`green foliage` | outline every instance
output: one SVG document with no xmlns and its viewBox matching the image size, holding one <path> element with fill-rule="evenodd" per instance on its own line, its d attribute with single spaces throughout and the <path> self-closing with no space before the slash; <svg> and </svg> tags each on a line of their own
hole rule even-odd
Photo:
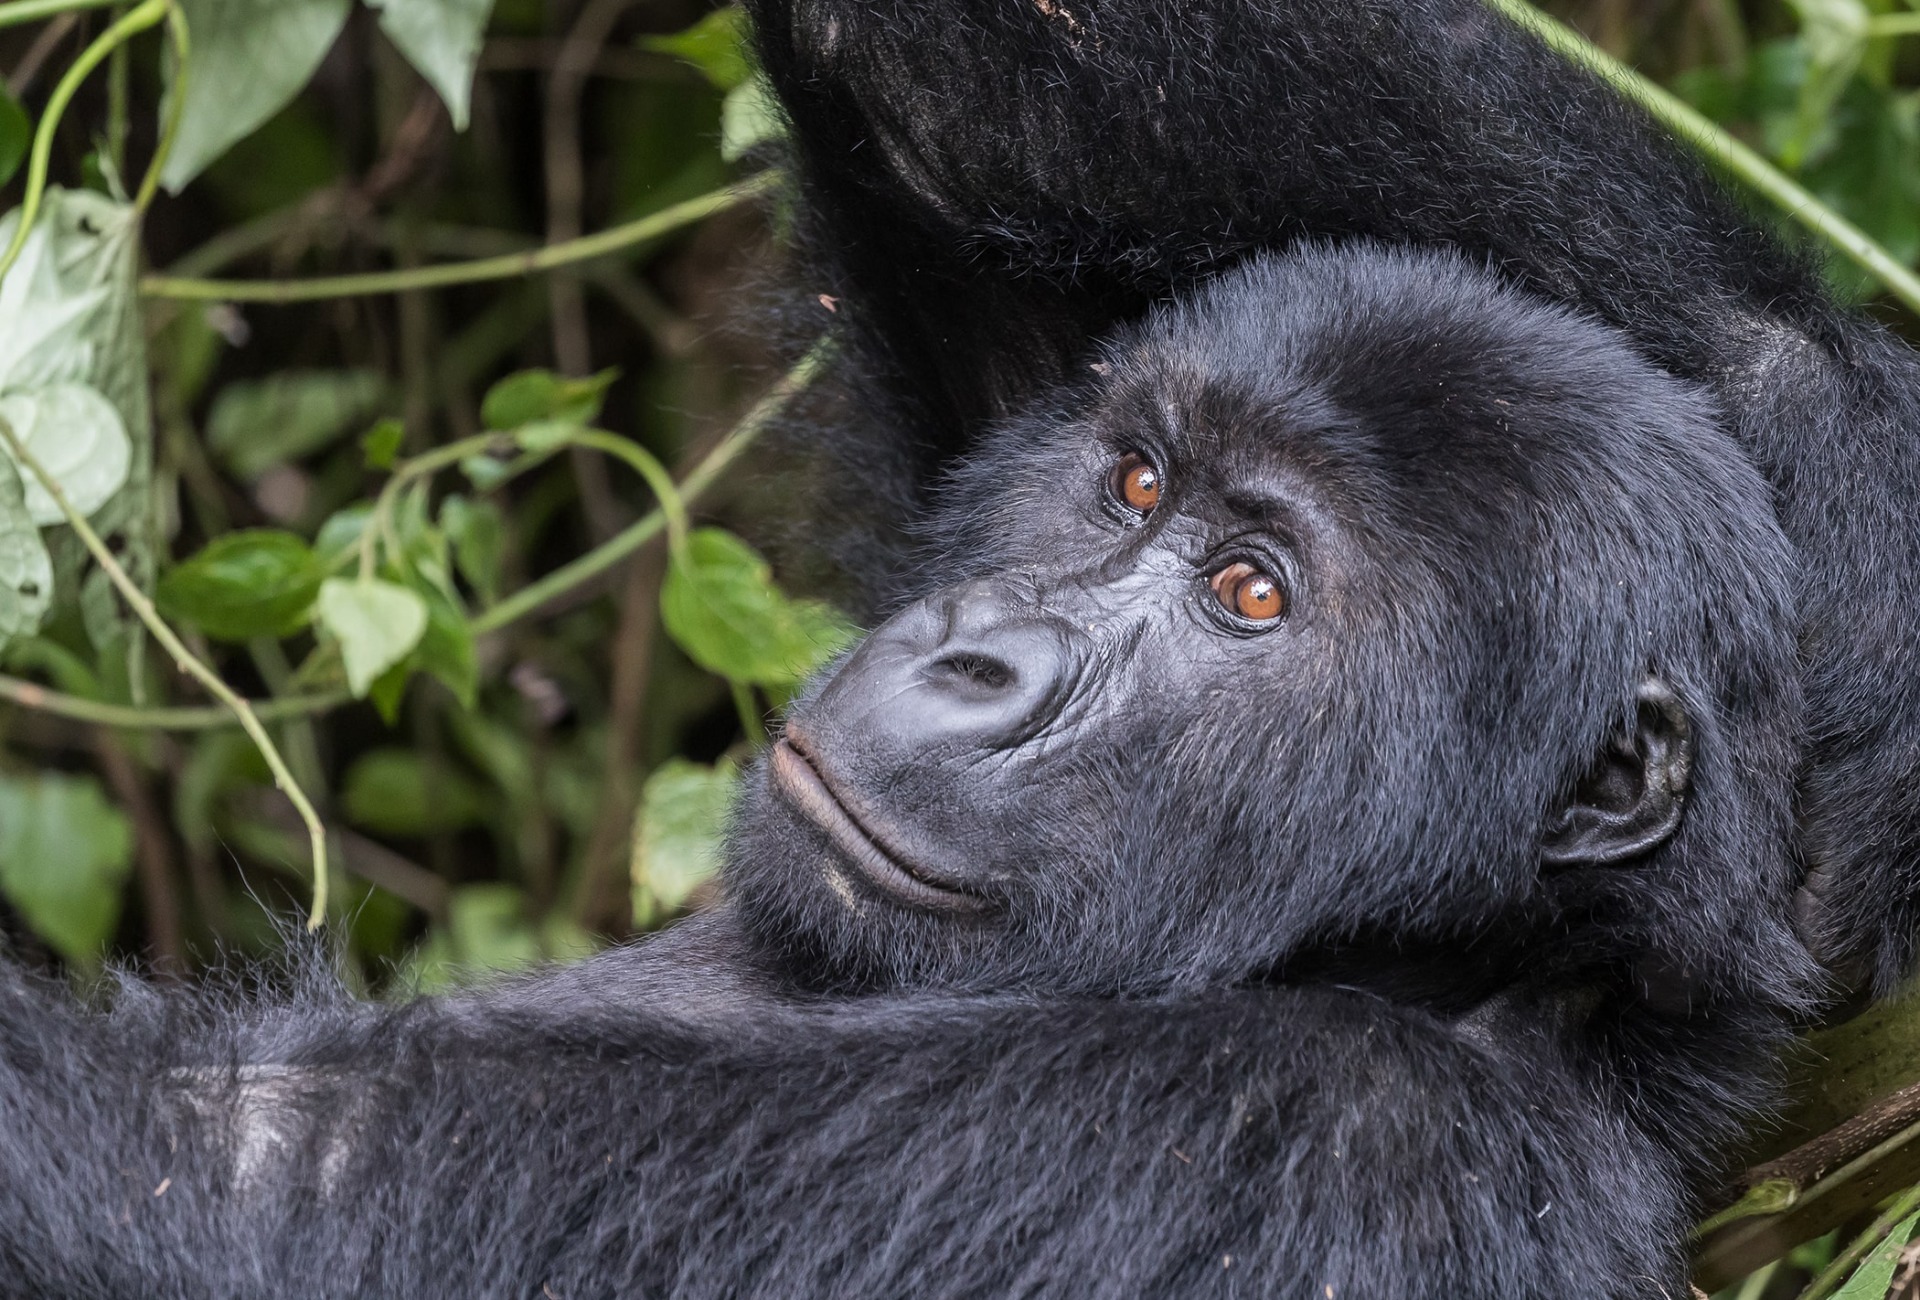
<svg viewBox="0 0 1920 1300">
<path fill-rule="evenodd" d="M 296 535 L 276 530 L 254 529 L 223 535 L 163 577 L 154 595 L 162 611 L 215 637 L 242 643 L 257 637 L 287 635 L 306 622 L 327 572 L 310 547 Z"/>
<path fill-rule="evenodd" d="M 121 887 L 131 868 L 133 836 L 125 817 L 108 802 L 92 779 L 47 773 L 25 777 L 0 776 L 0 892 L 50 945 L 68 959 L 87 966 L 96 963 L 119 920 Z"/>
<path fill-rule="evenodd" d="M 1913 1234 L 1916 1222 L 1920 1222 L 1920 1213 L 1903 1218 L 1887 1236 L 1859 1265 L 1846 1283 L 1834 1295 L 1834 1300 L 1883 1300 L 1887 1297 L 1894 1274 L 1900 1263 L 1902 1254 Z"/>
<path fill-rule="evenodd" d="M 304 457 L 327 447 L 367 421 L 384 403 L 388 386 L 379 374 L 364 370 L 328 371 L 283 371 L 258 380 L 236 382 L 219 392 L 208 418 L 207 443 L 225 467 L 237 477 L 250 480 L 275 465 Z"/>
<path fill-rule="evenodd" d="M 718 871 L 724 826 L 740 781 L 737 766 L 728 760 L 709 767 L 674 758 L 657 769 L 645 783 L 636 825 L 630 873 L 636 920 L 671 914 Z"/>
<path fill-rule="evenodd" d="M 792 688 L 852 642 L 856 631 L 827 604 L 789 599 L 775 586 L 768 563 L 740 538 L 719 529 L 703 528 L 691 533 L 685 553 L 672 561 L 661 598 L 662 616 L 669 633 L 697 664 L 733 681 L 781 688 Z"/>
<path fill-rule="evenodd" d="M 420 643 L 428 628 L 429 612 L 425 600 L 409 588 L 375 578 L 355 580 L 329 579 L 320 585 L 317 607 L 319 625 L 334 637 L 342 653 L 348 685 L 356 697 L 365 697 L 379 677 L 403 661 Z"/>
</svg>

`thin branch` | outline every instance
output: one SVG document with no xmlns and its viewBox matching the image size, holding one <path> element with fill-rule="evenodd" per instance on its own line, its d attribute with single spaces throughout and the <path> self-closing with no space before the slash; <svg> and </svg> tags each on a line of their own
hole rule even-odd
<svg viewBox="0 0 1920 1300">
<path fill-rule="evenodd" d="M 653 214 L 583 238 L 520 253 L 458 263 L 374 273 L 287 280 L 206 280 L 167 276 L 145 277 L 140 290 L 147 297 L 212 302 L 292 303 L 346 297 L 397 293 L 413 290 L 512 279 L 609 256 L 663 236 L 771 191 L 780 177 L 771 170 L 734 185 L 671 206 Z"/>
<path fill-rule="evenodd" d="M 0 439 L 15 462 L 27 468 L 59 508 L 64 518 L 138 618 L 167 651 L 179 669 L 196 679 L 207 691 L 230 709 L 260 752 L 280 789 L 295 806 L 308 830 L 314 874 L 314 894 L 308 929 L 316 929 L 324 919 L 328 892 L 326 835 L 312 804 L 287 767 L 279 751 L 247 700 L 237 694 L 211 669 L 194 656 L 157 611 L 148 596 L 134 582 L 55 479 L 25 447 L 10 424 L 0 418 Z"/>
<path fill-rule="evenodd" d="M 40 120 L 31 145 L 25 191 L 19 211 L 18 225 L 4 255 L 0 255 L 0 279 L 12 268 L 27 243 L 46 192 L 53 144 L 61 119 L 76 93 L 87 78 L 112 52 L 134 36 L 165 21 L 172 11 L 172 0 L 145 0 L 90 43 L 57 83 Z"/>
<path fill-rule="evenodd" d="M 26 24 L 80 11 L 109 8 L 123 0 L 13 0 L 9 3 L 0 4 L 0 28 Z"/>
<path fill-rule="evenodd" d="M 1761 156 L 1679 98 L 1601 50 L 1572 29 L 1543 14 L 1525 0 L 1485 0 L 1492 7 L 1530 31 L 1558 53 L 1593 72 L 1626 97 L 1633 100 L 1682 139 L 1769 200 L 1791 218 L 1842 253 L 1916 313 L 1920 313 L 1920 279 L 1869 236 Z"/>
<path fill-rule="evenodd" d="M 143 708 L 109 703 L 58 692 L 19 678 L 0 674 L 0 698 L 29 709 L 92 724 L 138 730 L 201 731 L 237 725 L 238 713 L 230 707 Z M 495 632 L 536 613 L 547 604 L 600 575 L 651 540 L 667 526 L 666 512 L 658 508 L 611 540 L 473 617 L 468 626 L 475 637 Z M 822 339 L 698 464 L 676 488 L 680 503 L 694 504 L 743 452 L 754 443 L 788 402 L 814 382 L 833 354 L 833 342 Z M 249 716 L 269 722 L 317 715 L 350 702 L 345 692 L 242 702 Z M 426 453 L 407 463 L 408 472 L 448 464 L 468 453 L 499 435 L 487 435 Z"/>
<path fill-rule="evenodd" d="M 475 616 L 469 624 L 475 636 L 496 631 L 535 612 L 554 599 L 604 573 L 659 534 L 667 523 L 663 511 L 657 508 L 605 543 Z M 823 339 L 785 376 L 700 463 L 679 486 L 679 499 L 689 504 L 697 500 L 740 454 L 754 443 L 791 399 L 811 385 L 830 359 L 835 348 L 831 340 Z"/>
<path fill-rule="evenodd" d="M 135 730 L 198 731 L 225 729 L 237 725 L 237 716 L 225 706 L 149 708 L 113 704 L 55 691 L 28 680 L 0 674 L 0 698 L 27 709 L 90 724 Z M 349 701 L 351 697 L 341 692 L 248 702 L 251 709 L 264 723 L 321 714 Z"/>
<path fill-rule="evenodd" d="M 1800 1294 L 1799 1300 L 1825 1300 L 1841 1287 L 1870 1252 L 1882 1242 L 1902 1220 L 1920 1208 L 1920 1186 L 1907 1191 L 1891 1204 L 1867 1229 L 1836 1255 L 1829 1265 L 1816 1276 Z"/>
</svg>

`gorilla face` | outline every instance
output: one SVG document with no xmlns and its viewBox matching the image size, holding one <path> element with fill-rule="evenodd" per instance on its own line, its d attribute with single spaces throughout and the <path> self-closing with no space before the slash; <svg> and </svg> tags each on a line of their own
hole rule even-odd
<svg viewBox="0 0 1920 1300">
<path fill-rule="evenodd" d="M 1790 740 L 1779 720 L 1792 691 L 1782 593 L 1787 565 L 1761 490 L 1688 389 L 1642 364 L 1602 329 L 1504 291 L 1449 258 L 1348 250 L 1252 264 L 1113 342 L 1086 382 L 1004 427 L 944 485 L 926 550 L 932 593 L 900 610 L 797 704 L 738 816 L 727 891 L 752 929 L 813 979 L 842 988 L 896 985 L 1144 991 L 1268 975 L 1305 950 L 1388 930 L 1405 942 L 1488 937 L 1513 954 L 1622 894 L 1698 887 L 1709 862 L 1777 863 L 1782 852 L 1752 832 L 1775 826 Z"/>
</svg>

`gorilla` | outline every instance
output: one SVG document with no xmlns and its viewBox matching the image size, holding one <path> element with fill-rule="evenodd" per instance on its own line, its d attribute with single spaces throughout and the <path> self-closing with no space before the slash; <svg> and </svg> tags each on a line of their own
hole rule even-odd
<svg viewBox="0 0 1920 1300">
<path fill-rule="evenodd" d="M 1899 663 L 1914 604 L 1912 359 L 1843 312 L 1632 114 L 1470 0 L 750 0 L 764 63 L 793 125 L 803 231 L 846 347 L 847 417 L 811 435 L 829 458 L 829 504 L 865 506 L 853 547 L 881 625 L 799 699 L 736 809 L 720 907 L 646 942 L 511 985 L 383 1008 L 349 1001 L 317 960 L 297 964 L 288 994 L 163 990 L 128 977 L 103 1007 L 0 968 L 0 1292 L 36 1296 L 928 1296 L 1683 1297 L 1689 1219 L 1738 1129 L 1769 1102 L 1771 1057 L 1822 987 L 1793 923 L 1804 850 L 1816 873 L 1800 911 L 1832 961 L 1891 978 L 1911 953 L 1916 687 Z M 1897 889 L 1907 910 L 1885 924 L 1861 902 Z"/>
<path fill-rule="evenodd" d="M 348 1002 L 314 969 L 296 996 L 178 995 L 125 980 L 110 1009 L 83 1009 L 14 971 L 0 982 L 0 1243 L 8 1294 L 70 1297 L 1071 1295 L 1681 1297 L 1689 1200 L 1735 1125 L 1765 1097 L 1766 1061 L 1813 989 L 1811 963 L 1791 931 L 1793 788 L 1801 710 L 1793 627 L 1798 568 L 1759 480 L 1697 387 L 1656 370 L 1609 328 L 1513 288 L 1458 255 L 1352 244 L 1255 257 L 1092 342 L 1081 374 L 989 430 L 932 494 L 924 563 L 942 585 L 898 611 L 798 701 L 738 809 L 720 908 L 652 941 L 509 987 L 384 1008 Z"/>
<path fill-rule="evenodd" d="M 1074 376 L 1092 339 L 1189 284 L 1258 254 L 1317 238 L 1457 249 L 1496 268 L 1503 278 L 1614 326 L 1652 363 L 1702 385 L 1773 492 L 1773 507 L 1803 566 L 1794 619 L 1801 640 L 1809 757 L 1801 789 L 1802 931 L 1841 983 L 1886 994 L 1912 969 L 1920 925 L 1920 681 L 1911 665 L 1920 634 L 1920 362 L 1900 339 L 1831 301 L 1815 272 L 1731 204 L 1692 158 L 1623 101 L 1477 0 L 744 0 L 758 26 L 761 57 L 792 123 L 821 288 L 839 300 L 870 374 L 857 406 L 873 418 L 842 430 L 845 513 L 878 499 L 871 538 L 901 538 L 930 507 L 944 467 L 991 428 Z M 852 551 L 882 603 L 925 593 L 908 555 L 861 538 Z"/>
</svg>

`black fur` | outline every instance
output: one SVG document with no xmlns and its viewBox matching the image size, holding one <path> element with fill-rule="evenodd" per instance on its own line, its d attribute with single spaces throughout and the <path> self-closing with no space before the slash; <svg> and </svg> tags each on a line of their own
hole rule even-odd
<svg viewBox="0 0 1920 1300">
<path fill-rule="evenodd" d="M 130 979 L 108 1009 L 84 1009 L 17 973 L 0 980 L 0 1291 L 25 1296 L 884 1296 L 1681 1297 L 1691 1198 L 1767 1091 L 1767 1063 L 1815 984 L 1789 923 L 1803 639 L 1817 771 L 1807 800 L 1823 864 L 1887 889 L 1911 795 L 1900 737 L 1915 698 L 1889 651 L 1909 620 L 1911 463 L 1886 451 L 1912 397 L 1903 352 L 1839 313 L 1622 109 L 1464 0 L 754 0 L 766 61 L 796 126 L 809 227 L 840 310 L 871 433 L 845 432 L 848 475 L 911 544 L 891 560 L 890 620 L 796 706 L 789 733 L 749 780 L 718 911 L 635 947 L 499 990 L 387 1009 L 349 1003 L 313 961 L 287 1001 L 161 992 Z M 1212 583 L 1241 563 L 1273 576 L 1287 612 L 1258 624 L 1225 610 Z M 1906 947 L 1842 895 L 1839 933 L 1892 971 Z M 1132 452 L 1160 475 L 1160 502 L 1131 512 L 1113 489 Z"/>
<path fill-rule="evenodd" d="M 1455 257 L 1351 247 L 1255 261 L 1104 341 L 1092 369 L 995 431 L 944 480 L 929 528 L 950 587 L 903 610 L 799 705 L 775 761 L 810 763 L 895 857 L 876 862 L 834 838 L 800 786 L 757 769 L 734 837 L 723 909 L 628 950 L 505 989 L 386 1010 L 345 1002 L 320 974 L 283 1004 L 124 987 L 110 1012 L 83 1012 L 17 975 L 0 988 L 0 1288 L 16 1296 L 885 1296 L 1682 1297 L 1689 1200 L 1733 1125 L 1764 1097 L 1765 1064 L 1811 983 L 1788 924 L 1790 796 L 1799 707 L 1789 618 L 1794 570 L 1764 494 L 1697 392 L 1639 360 L 1605 329 L 1502 287 Z M 1546 870 L 1540 852 L 1562 814 L 1655 804 L 1655 778 L 1679 780 L 1684 816 L 1627 861 L 1604 860 L 1604 833 Z M 1287 615 L 1257 626 L 1225 614 L 1207 578 L 1249 556 L 1284 580 Z M 1152 455 L 1165 493 L 1145 515 L 1112 501 L 1109 466 L 1129 449 Z M 1653 753 L 1684 735 L 1687 762 L 1660 767 Z"/>
<path fill-rule="evenodd" d="M 1196 278 L 1306 237 L 1362 237 L 1467 250 L 1519 284 L 1620 327 L 1655 364 L 1707 386 L 1765 479 L 1804 568 L 1797 600 L 1811 745 L 1801 811 L 1812 884 L 1803 902 L 1810 939 L 1844 980 L 1888 992 L 1911 967 L 1920 924 L 1920 679 L 1911 662 L 1920 631 L 1920 366 L 1908 348 L 1860 316 L 1834 307 L 1810 272 L 1708 183 L 1700 166 L 1629 107 L 1474 0 L 750 0 L 765 62 L 793 120 L 825 288 L 841 296 L 872 377 L 860 404 L 880 416 L 843 462 L 867 500 L 887 488 L 894 520 L 916 518 L 943 462 L 975 444 L 986 427 L 1076 373 L 1091 339 Z M 893 596 L 923 591 L 897 563 Z"/>
</svg>

